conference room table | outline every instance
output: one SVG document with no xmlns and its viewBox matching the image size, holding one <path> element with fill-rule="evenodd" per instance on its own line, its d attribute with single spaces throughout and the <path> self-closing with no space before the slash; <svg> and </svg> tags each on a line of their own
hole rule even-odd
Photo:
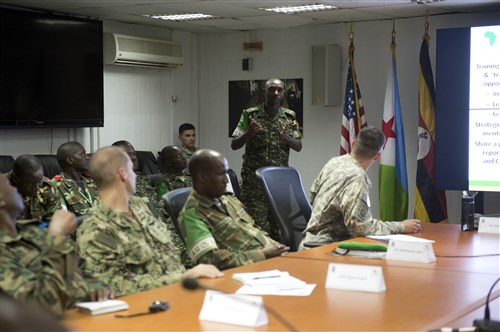
<svg viewBox="0 0 500 332">
<path fill-rule="evenodd" d="M 358 258 L 355 259 L 358 264 L 369 264 L 393 266 L 401 266 L 456 271 L 483 273 L 488 273 L 500 275 L 500 236 L 496 234 L 480 233 L 476 231 L 461 231 L 460 225 L 454 224 L 427 224 L 423 223 L 421 232 L 409 235 L 414 237 L 426 239 L 435 241 L 433 245 L 433 249 L 436 256 L 436 262 L 430 263 L 425 263 L 411 262 L 396 260 L 381 260 Z M 323 260 L 341 262 L 351 262 L 353 257 L 335 255 L 334 251 L 338 243 L 331 244 L 294 253 L 286 256 L 290 258 L 302 258 Z M 346 241 L 352 242 L 379 243 L 381 242 L 368 238 L 354 238 Z"/>
<path fill-rule="evenodd" d="M 426 331 L 457 323 L 455 327 L 472 324 L 473 319 L 482 317 L 487 292 L 500 273 L 486 267 L 486 272 L 480 271 L 480 264 L 472 263 L 470 270 L 461 260 L 470 260 L 474 258 L 462 258 L 440 264 L 444 258 L 438 257 L 436 263 L 417 263 L 362 259 L 351 257 L 337 257 L 329 254 L 335 244 L 270 259 L 237 268 L 226 270 L 223 278 L 199 280 L 204 286 L 234 293 L 241 285 L 231 277 L 234 273 L 255 272 L 278 269 L 316 286 L 311 296 L 263 296 L 264 303 L 278 312 L 300 331 Z M 170 309 L 165 312 L 130 318 L 115 318 L 113 313 L 92 317 L 74 310 L 68 311 L 63 321 L 64 325 L 73 330 L 82 331 L 233 331 L 247 330 L 268 331 L 285 331 L 286 327 L 268 312 L 269 324 L 255 328 L 249 328 L 233 325 L 201 321 L 198 318 L 203 302 L 205 292 L 201 290 L 193 291 L 183 289 L 180 283 L 170 285 L 120 298 L 129 304 L 129 309 L 119 314 L 130 314 L 147 311 L 150 303 L 157 300 L 170 301 Z M 421 237 L 436 240 L 434 252 L 449 256 L 448 250 L 455 250 L 454 255 L 498 254 L 496 256 L 485 256 L 492 260 L 498 260 L 500 238 L 497 234 L 486 237 L 476 232 L 456 234 L 454 225 L 424 225 Z M 330 263 L 376 265 L 381 266 L 387 290 L 377 293 L 341 290 L 325 288 L 328 267 Z M 499 292 L 494 292 L 491 297 L 498 308 Z M 483 248 L 486 242 L 489 249 Z M 451 241 L 445 245 L 444 240 Z"/>
</svg>

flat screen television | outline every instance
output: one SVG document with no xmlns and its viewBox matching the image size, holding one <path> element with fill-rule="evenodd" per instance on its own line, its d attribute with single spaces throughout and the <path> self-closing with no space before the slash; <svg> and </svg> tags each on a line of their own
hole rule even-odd
<svg viewBox="0 0 500 332">
<path fill-rule="evenodd" d="M 104 126 L 103 97 L 103 34 L 101 21 L 47 13 L 38 11 L 15 9 L 7 7 L 0 7 L 0 128 L 63 127 L 100 127 Z"/>
</svg>

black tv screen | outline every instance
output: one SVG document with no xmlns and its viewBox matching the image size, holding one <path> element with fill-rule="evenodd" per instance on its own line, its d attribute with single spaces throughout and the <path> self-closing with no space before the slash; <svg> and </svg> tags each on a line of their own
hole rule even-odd
<svg viewBox="0 0 500 332">
<path fill-rule="evenodd" d="M 0 8 L 0 128 L 53 127 L 100 127 L 104 126 L 103 103 L 103 58 L 102 21 L 49 14 L 35 11 Z"/>
</svg>

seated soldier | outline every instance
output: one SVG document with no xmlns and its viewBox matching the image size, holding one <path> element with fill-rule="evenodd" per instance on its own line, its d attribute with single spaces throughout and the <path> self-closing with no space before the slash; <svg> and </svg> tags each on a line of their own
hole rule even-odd
<svg viewBox="0 0 500 332">
<path fill-rule="evenodd" d="M 88 166 L 89 157 L 86 153 L 85 149 L 79 142 L 68 142 L 61 145 L 57 151 L 57 160 L 63 171 L 62 173 L 53 177 L 52 180 L 55 184 L 65 202 L 67 209 L 78 216 L 86 214 L 89 209 L 95 204 L 98 197 L 98 192 L 93 180 L 86 174 Z"/>
<path fill-rule="evenodd" d="M 82 268 L 84 272 L 112 286 L 120 296 L 154 288 L 179 281 L 183 277 L 219 277 L 224 274 L 212 265 L 199 265 L 187 271 L 180 261 L 179 251 L 172 243 L 172 239 L 168 229 L 143 198 L 133 196 L 136 186 L 136 177 L 131 160 L 121 147 L 107 147 L 97 151 L 91 159 L 89 169 L 99 189 L 99 204 L 92 208 L 84 223 L 77 229 L 77 239 L 82 260 Z"/>
<path fill-rule="evenodd" d="M 158 200 L 161 200 L 164 194 L 172 190 L 188 187 L 192 187 L 192 180 L 190 175 L 186 173 L 186 167 L 187 165 L 186 160 L 183 156 L 181 150 L 175 146 L 165 146 L 160 153 L 160 158 L 164 165 L 166 171 L 155 186 Z"/>
<path fill-rule="evenodd" d="M 16 159 L 13 167 L 13 171 L 9 173 L 8 177 L 12 185 L 16 188 L 23 198 L 24 202 L 25 208 L 21 215 L 20 219 L 36 219 L 39 223 L 49 222 L 55 211 L 62 209 L 67 210 L 57 189 L 49 179 L 44 177 L 42 165 L 37 157 L 25 154 L 20 156 Z"/>
<path fill-rule="evenodd" d="M 178 139 L 181 144 L 180 148 L 183 156 L 187 163 L 189 163 L 189 161 L 194 152 L 198 151 L 198 147 L 195 146 L 196 142 L 196 130 L 193 124 L 188 123 L 184 123 L 179 126 L 178 132 L 179 134 Z"/>
<path fill-rule="evenodd" d="M 113 297 L 113 293 L 104 287 L 102 283 L 92 280 L 83 279 L 78 268 L 74 242 L 67 236 L 73 233 L 77 225 L 74 214 L 66 211 L 58 211 L 54 214 L 47 231 L 41 229 L 36 221 L 32 220 L 16 221 L 24 207 L 22 198 L 15 187 L 10 184 L 6 175 L 0 175 L 0 288 L 18 300 L 36 303 L 50 310 L 58 316 L 62 316 L 65 309 L 71 308 L 78 302 L 92 300 L 102 300 Z"/>
<path fill-rule="evenodd" d="M 179 216 L 179 223 L 181 234 L 186 242 L 188 253 L 195 263 L 208 263 L 216 265 L 220 270 L 247 264 L 282 255 L 287 253 L 290 248 L 271 239 L 268 234 L 256 226 L 253 219 L 245 210 L 241 202 L 231 193 L 226 192 L 227 176 L 227 161 L 222 154 L 212 150 L 200 149 L 193 154 L 188 167 L 193 179 L 193 189 L 184 206 Z"/>
<path fill-rule="evenodd" d="M 136 174 L 136 189 L 135 196 L 147 198 L 149 202 L 148 204 L 152 204 L 154 209 L 166 225 L 170 232 L 174 245 L 180 250 L 182 263 L 186 268 L 190 268 L 195 265 L 187 254 L 185 245 L 168 215 L 165 209 L 163 200 L 158 200 L 156 196 L 156 192 L 147 176 L 144 175 L 138 171 L 139 167 L 135 149 L 129 141 L 121 140 L 112 144 L 112 146 L 118 146 L 124 150 L 132 161 L 134 171 Z"/>
</svg>

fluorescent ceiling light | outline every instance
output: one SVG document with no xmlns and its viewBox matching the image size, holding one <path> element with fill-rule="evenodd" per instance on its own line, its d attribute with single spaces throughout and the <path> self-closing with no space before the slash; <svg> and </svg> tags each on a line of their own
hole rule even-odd
<svg viewBox="0 0 500 332">
<path fill-rule="evenodd" d="M 200 20 L 217 18 L 214 16 L 205 14 L 197 13 L 192 13 L 190 14 L 186 14 L 164 15 L 143 15 L 150 18 L 152 18 L 165 20 L 176 21 L 187 21 Z"/>
<path fill-rule="evenodd" d="M 308 4 L 310 5 L 292 6 L 280 7 L 264 8 L 260 8 L 258 9 L 280 13 L 291 14 L 308 12 L 321 11 L 337 9 L 337 7 L 331 5 L 317 4 Z"/>
</svg>

